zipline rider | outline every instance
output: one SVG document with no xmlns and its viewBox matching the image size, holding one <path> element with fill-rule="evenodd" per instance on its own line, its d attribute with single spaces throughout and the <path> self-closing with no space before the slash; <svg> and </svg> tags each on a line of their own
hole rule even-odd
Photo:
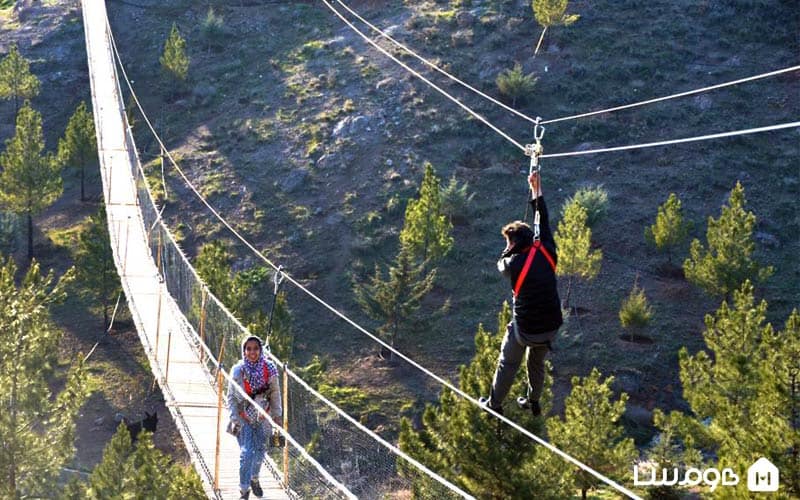
<svg viewBox="0 0 800 500">
<path fill-rule="evenodd" d="M 505 237 L 506 245 L 497 264 L 498 270 L 510 279 L 513 292 L 513 318 L 506 329 L 489 397 L 482 397 L 479 402 L 502 415 L 502 404 L 510 389 L 526 351 L 529 350 L 527 362 L 528 382 L 527 397 L 518 397 L 517 402 L 520 407 L 530 410 L 535 417 L 541 415 L 540 399 L 543 389 L 545 370 L 544 359 L 563 321 L 556 277 L 557 254 L 555 242 L 549 224 L 549 215 L 542 193 L 540 173 L 532 172 L 528 179 L 531 191 L 531 202 L 534 212 L 534 228 L 521 221 L 511 222 L 502 228 L 501 233 Z"/>
</svg>

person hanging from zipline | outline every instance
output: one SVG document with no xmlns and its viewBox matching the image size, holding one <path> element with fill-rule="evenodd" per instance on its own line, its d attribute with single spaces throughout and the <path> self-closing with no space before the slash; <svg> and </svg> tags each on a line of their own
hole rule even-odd
<svg viewBox="0 0 800 500">
<path fill-rule="evenodd" d="M 267 438 L 272 434 L 272 425 L 259 411 L 236 390 L 235 384 L 241 386 L 247 394 L 261 408 L 268 413 L 276 425 L 280 426 L 283 412 L 280 391 L 280 381 L 276 365 L 264 355 L 261 338 L 251 335 L 244 340 L 241 347 L 242 359 L 234 365 L 230 372 L 231 378 L 228 389 L 227 401 L 230 414 L 230 422 L 228 432 L 236 436 L 240 449 L 239 479 L 241 495 L 241 499 L 248 500 L 251 489 L 257 498 L 262 496 L 263 492 L 258 479 L 262 463 L 265 455 Z"/>
<path fill-rule="evenodd" d="M 528 383 L 527 395 L 516 399 L 521 408 L 530 410 L 535 417 L 541 415 L 540 398 L 543 390 L 545 371 L 544 360 L 563 321 L 556 277 L 557 254 L 555 242 L 550 228 L 548 211 L 542 193 L 541 181 L 539 172 L 532 172 L 528 179 L 534 216 L 534 228 L 522 221 L 515 221 L 503 226 L 501 233 L 505 239 L 506 245 L 497 264 L 498 270 L 509 278 L 513 292 L 513 317 L 506 329 L 489 397 L 480 397 L 481 404 L 502 415 L 502 404 L 510 389 L 526 351 L 528 355 L 527 363 Z"/>
</svg>

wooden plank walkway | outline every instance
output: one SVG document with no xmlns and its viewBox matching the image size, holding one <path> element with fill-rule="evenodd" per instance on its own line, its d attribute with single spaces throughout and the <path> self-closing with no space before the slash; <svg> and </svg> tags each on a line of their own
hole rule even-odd
<svg viewBox="0 0 800 500">
<path fill-rule="evenodd" d="M 150 252 L 132 174 L 135 164 L 136 153 L 124 119 L 124 105 L 122 101 L 108 32 L 105 2 L 101 0 L 82 0 L 82 6 L 95 122 L 98 139 L 98 149 L 111 244 L 115 262 L 137 330 L 148 357 L 152 371 L 160 385 L 170 412 L 181 434 L 194 466 L 202 479 L 208 498 L 238 498 L 238 447 L 235 439 L 223 431 L 220 440 L 218 491 L 213 488 L 218 427 L 228 420 L 223 409 L 223 423 L 218 423 L 217 394 L 205 365 L 199 359 L 185 331 L 188 325 L 160 279 L 158 269 Z M 265 465 L 260 480 L 266 499 L 289 498 L 278 480 Z"/>
</svg>

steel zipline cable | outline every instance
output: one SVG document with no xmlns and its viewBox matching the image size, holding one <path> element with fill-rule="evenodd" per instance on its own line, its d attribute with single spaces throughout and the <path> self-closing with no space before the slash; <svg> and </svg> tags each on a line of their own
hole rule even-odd
<svg viewBox="0 0 800 500">
<path fill-rule="evenodd" d="M 435 84 L 418 72 L 401 61 L 378 44 L 361 31 L 346 18 L 327 0 L 320 0 L 352 30 L 367 42 L 379 51 L 409 72 L 463 109 L 469 114 L 483 123 L 518 148 L 524 152 L 525 146 L 475 111 L 470 108 Z"/>
<path fill-rule="evenodd" d="M 505 104 L 472 86 L 444 70 L 432 62 L 421 56 L 413 50 L 371 23 L 341 0 L 335 0 L 348 12 L 375 32 L 429 67 L 480 96 L 525 120 L 542 125 L 571 120 L 633 108 L 664 101 L 696 94 L 776 76 L 791 72 L 800 70 L 800 65 L 793 66 L 717 84 L 660 97 L 589 112 L 540 121 L 515 109 L 510 107 Z"/>
<path fill-rule="evenodd" d="M 471 91 L 521 118 L 526 120 L 532 123 L 536 123 L 536 119 L 529 116 L 507 105 L 474 87 L 442 69 L 438 66 L 419 55 L 414 51 L 368 21 L 341 0 L 336 0 L 341 6 L 360 21 L 368 26 L 374 31 L 411 55 L 429 67 Z"/>
<path fill-rule="evenodd" d="M 281 271 L 286 280 L 334 314 L 361 332 L 411 365 L 478 408 L 487 412 L 534 441 L 623 494 L 631 498 L 641 500 L 638 495 L 546 441 L 503 415 L 496 412 L 491 409 L 482 407 L 478 400 L 458 388 L 451 383 L 424 367 L 367 330 L 309 290 L 285 271 Z M 281 268 L 271 261 L 230 224 L 203 196 L 179 166 L 161 140 L 144 111 L 123 68 L 122 72 L 128 88 L 144 120 L 155 139 L 164 150 L 168 159 L 188 187 L 208 210 L 245 246 L 276 272 Z M 118 63 L 122 68 L 122 62 L 109 27 L 109 34 Z"/>
<path fill-rule="evenodd" d="M 718 133 L 700 136 L 632 145 L 611 147 L 580 151 L 546 154 L 542 154 L 540 158 L 552 158 L 587 155 L 610 152 L 639 149 L 693 142 L 737 136 L 800 127 L 800 121 L 755 128 L 745 129 Z"/>
</svg>

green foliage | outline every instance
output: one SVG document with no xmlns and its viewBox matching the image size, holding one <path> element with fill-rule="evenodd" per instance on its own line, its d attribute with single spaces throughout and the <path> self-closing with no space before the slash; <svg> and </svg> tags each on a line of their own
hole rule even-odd
<svg viewBox="0 0 800 500">
<path fill-rule="evenodd" d="M 208 48 L 217 48 L 221 46 L 225 34 L 224 29 L 224 21 L 222 16 L 215 13 L 213 6 L 209 6 L 206 16 L 201 24 L 200 29 L 203 37 L 206 41 Z"/>
<path fill-rule="evenodd" d="M 130 436 L 125 425 L 121 423 L 117 431 L 105 448 L 102 461 L 95 467 L 86 484 L 82 485 L 83 497 L 94 500 L 113 498 L 177 498 L 198 499 L 206 497 L 200 479 L 193 469 L 170 463 L 170 458 L 154 447 L 151 433 L 144 431 L 138 435 L 136 447 L 132 446 Z"/>
<path fill-rule="evenodd" d="M 580 16 L 575 14 L 566 14 L 566 10 L 568 6 L 568 0 L 532 0 L 532 7 L 534 14 L 536 20 L 543 29 L 535 50 L 534 57 L 538 52 L 546 31 L 549 27 L 558 25 L 569 26 L 578 20 Z"/>
<path fill-rule="evenodd" d="M 567 26 L 572 24 L 578 20 L 580 16 L 572 14 L 566 14 L 566 10 L 568 6 L 568 0 L 532 0 L 532 7 L 536 20 L 542 27 L 547 28 L 557 25 L 562 25 Z"/>
<path fill-rule="evenodd" d="M 568 206 L 574 203 L 579 205 L 585 209 L 587 213 L 587 219 L 586 224 L 591 228 L 595 227 L 596 223 L 603 219 L 606 215 L 608 211 L 608 192 L 600 185 L 592 187 L 585 187 L 578 189 L 574 195 L 566 200 L 562 206 L 561 210 L 562 218 Z"/>
<path fill-rule="evenodd" d="M 232 258 L 228 245 L 218 239 L 201 246 L 195 265 L 198 273 L 209 289 L 247 328 L 251 334 L 259 336 L 267 342 L 271 352 L 279 359 L 284 360 L 290 359 L 293 347 L 292 319 L 285 293 L 279 292 L 271 311 L 272 321 L 270 330 L 270 316 L 264 309 L 264 297 L 274 293 L 268 269 L 264 267 L 255 267 L 234 273 L 231 266 Z M 195 297 L 196 306 L 199 310 L 200 297 Z M 237 359 L 238 354 L 238 349 L 233 353 L 227 353 Z"/>
<path fill-rule="evenodd" d="M 231 265 L 231 258 L 228 247 L 222 240 L 215 240 L 202 245 L 195 262 L 195 267 L 199 275 L 214 295 L 226 305 L 232 304 L 230 297 L 230 286 L 232 272 Z"/>
<path fill-rule="evenodd" d="M 576 200 L 572 202 L 564 207 L 562 217 L 554 234 L 554 238 L 558 248 L 558 266 L 557 271 L 558 275 L 568 277 L 567 292 L 563 301 L 565 305 L 569 304 L 573 278 L 578 278 L 590 281 L 594 279 L 599 272 L 602 255 L 602 250 L 591 250 L 591 230 L 587 224 L 587 212 Z"/>
<path fill-rule="evenodd" d="M 186 42 L 181 36 L 175 23 L 173 23 L 170 33 L 166 41 L 163 54 L 159 60 L 164 71 L 168 75 L 177 83 L 183 83 L 186 79 L 188 74 L 189 60 L 185 50 Z"/>
<path fill-rule="evenodd" d="M 376 263 L 374 274 L 367 283 L 355 283 L 354 289 L 357 302 L 365 313 L 371 318 L 381 322 L 378 332 L 393 346 L 411 331 L 415 330 L 415 323 L 422 319 L 417 315 L 423 299 L 433 288 L 436 275 L 435 269 L 425 274 L 424 263 L 415 265 L 409 252 L 402 248 L 396 256 L 395 261 L 388 269 L 388 277 L 384 278 L 384 274 Z M 449 302 L 443 306 L 442 311 L 449 307 Z"/>
<path fill-rule="evenodd" d="M 452 235 L 452 224 L 443 212 L 442 206 L 439 180 L 432 165 L 426 162 L 424 175 L 420 189 L 418 198 L 410 200 L 406 208 L 404 226 L 400 234 L 400 242 L 405 252 L 409 252 L 414 259 L 423 262 L 429 259 L 435 261 L 444 257 L 452 248 L 454 241 Z"/>
<path fill-rule="evenodd" d="M 363 390 L 353 387 L 345 387 L 338 383 L 329 379 L 326 375 L 328 368 L 328 360 L 315 354 L 309 363 L 304 367 L 296 369 L 298 376 L 330 400 L 350 414 L 355 415 L 362 419 L 368 416 L 370 412 L 377 411 L 376 405 L 370 402 L 370 398 Z"/>
<path fill-rule="evenodd" d="M 97 146 L 94 122 L 92 115 L 87 109 L 86 104 L 82 101 L 79 105 L 69 121 L 63 138 L 59 140 L 57 157 L 62 167 L 67 166 L 75 168 L 79 171 L 81 183 L 81 192 L 80 197 L 81 201 L 85 201 L 85 169 L 89 161 L 97 158 Z"/>
<path fill-rule="evenodd" d="M 524 74 L 522 67 L 518 62 L 512 69 L 508 69 L 497 75 L 496 84 L 500 93 L 508 97 L 512 100 L 512 106 L 516 106 L 517 101 L 523 101 L 533 92 L 537 79 L 533 73 L 528 74 Z"/>
<path fill-rule="evenodd" d="M 28 61 L 19 53 L 16 43 L 10 46 L 8 54 L 0 62 L 0 100 L 13 99 L 14 105 L 14 114 L 16 115 L 19 109 L 19 101 L 31 99 L 39 94 L 39 81 L 37 77 L 30 72 L 30 66 Z"/>
<path fill-rule="evenodd" d="M 10 257 L 0 269 L 0 386 L 3 394 L 0 400 L 0 441 L 2 448 L 0 455 L 0 498 L 54 497 L 54 489 L 60 470 L 74 456 L 75 420 L 81 407 L 88 396 L 88 374 L 80 355 L 73 361 L 62 380 L 53 381 L 54 369 L 58 362 L 59 345 L 63 332 L 57 328 L 50 317 L 49 307 L 63 300 L 66 295 L 65 288 L 74 275 L 71 270 L 56 281 L 52 271 L 43 277 L 37 262 L 33 261 L 18 286 L 15 279 L 17 267 Z M 54 396 L 52 387 L 53 382 L 62 389 Z"/>
<path fill-rule="evenodd" d="M 633 461 L 638 455 L 632 439 L 624 437 L 624 428 L 617 423 L 623 414 L 628 396 L 624 392 L 616 402 L 612 400 L 613 392 L 611 388 L 613 377 L 602 380 L 600 373 L 595 367 L 587 378 L 572 377 L 572 391 L 565 401 L 565 418 L 554 417 L 547 420 L 547 430 L 553 444 L 557 447 L 594 469 L 599 470 L 610 477 L 624 482 L 632 470 Z M 579 470 L 575 472 L 575 481 L 584 498 L 587 491 L 598 484 L 598 479 L 583 470 Z"/>
<path fill-rule="evenodd" d="M 684 222 L 681 205 L 681 202 L 675 194 L 671 193 L 665 203 L 659 206 L 655 223 L 645 229 L 645 237 L 648 242 L 656 246 L 659 251 L 666 251 L 668 256 L 668 260 L 671 264 L 672 251 L 676 248 L 683 244 L 687 237 L 690 227 L 689 223 Z"/>
<path fill-rule="evenodd" d="M 102 302 L 104 314 L 103 330 L 108 327 L 110 302 L 121 292 L 121 287 L 114 263 L 106 219 L 105 206 L 101 205 L 97 213 L 89 217 L 88 224 L 78 234 L 78 247 L 75 255 L 76 275 L 78 282 L 82 284 L 81 289 L 83 295 Z"/>
<path fill-rule="evenodd" d="M 684 396 L 691 409 L 691 414 L 673 412 L 664 421 L 677 429 L 686 447 L 698 458 L 700 450 L 706 450 L 705 456 L 717 456 L 717 468 L 731 467 L 735 471 L 743 473 L 757 458 L 766 457 L 781 470 L 781 490 L 791 498 L 800 495 L 800 469 L 798 461 L 800 442 L 798 379 L 800 372 L 800 315 L 796 309 L 790 315 L 784 331 L 776 332 L 770 323 L 766 323 L 767 301 L 755 302 L 753 286 L 748 280 L 738 290 L 734 292 L 732 306 L 724 301 L 714 316 L 706 315 L 703 335 L 708 351 L 702 350 L 691 356 L 685 347 L 679 353 L 680 376 Z M 734 489 L 725 488 L 727 495 L 749 498 L 745 480 Z M 698 467 L 698 461 L 687 465 Z"/>
<path fill-rule="evenodd" d="M 6 141 L 6 149 L 0 156 L 0 201 L 14 213 L 27 216 L 28 226 L 28 258 L 33 259 L 33 236 L 32 217 L 54 202 L 62 193 L 62 182 L 59 164 L 50 153 L 43 155 L 44 145 L 41 115 L 26 102 L 17 115 L 15 135 Z"/>
<path fill-rule="evenodd" d="M 497 435 L 498 426 L 503 425 L 471 403 L 445 389 L 442 393 L 438 405 L 426 405 L 422 419 L 422 428 L 414 429 L 408 419 L 402 419 L 399 440 L 400 448 L 458 486 L 478 498 L 566 498 L 571 495 L 564 474 L 569 468 L 560 463 L 547 460 L 548 452 L 540 447 L 529 445 L 526 439 L 504 425 L 501 435 Z M 496 333 L 488 332 L 480 324 L 475 337 L 476 352 L 470 363 L 460 368 L 459 387 L 464 393 L 475 395 L 488 394 L 502 339 L 511 316 L 510 308 L 506 302 L 498 316 L 498 327 Z M 413 478 L 415 496 L 421 498 L 438 498 L 438 484 L 426 478 L 404 471 Z M 508 417 L 534 432 L 541 432 L 541 419 L 533 417 L 530 412 L 514 408 Z M 552 378 L 547 374 L 542 400 L 544 412 L 550 411 L 552 396 Z M 526 380 L 521 369 L 511 390 L 511 394 L 526 394 Z"/>
<path fill-rule="evenodd" d="M 652 316 L 652 306 L 649 305 L 643 289 L 638 286 L 638 282 L 635 282 L 630 294 L 622 303 L 619 313 L 619 317 L 622 327 L 631 330 L 631 340 L 633 340 L 634 330 L 643 328 L 650 323 Z"/>
<path fill-rule="evenodd" d="M 756 219 L 755 215 L 745 209 L 746 201 L 742 185 L 738 182 L 730 194 L 728 205 L 722 207 L 720 216 L 717 220 L 709 216 L 707 234 L 707 247 L 702 245 L 698 239 L 693 240 L 690 249 L 690 257 L 685 260 L 683 266 L 686 278 L 712 295 L 729 297 L 732 292 L 738 289 L 745 280 L 763 281 L 773 273 L 772 266 L 762 267 L 752 257 L 755 246 L 752 234 Z"/>
<path fill-rule="evenodd" d="M 471 207 L 475 193 L 469 193 L 469 185 L 466 181 L 462 184 L 458 182 L 455 176 L 452 176 L 446 186 L 441 189 L 440 198 L 441 196 L 441 209 L 443 214 L 446 215 L 453 224 L 461 223 L 465 223 L 470 215 Z"/>
</svg>

